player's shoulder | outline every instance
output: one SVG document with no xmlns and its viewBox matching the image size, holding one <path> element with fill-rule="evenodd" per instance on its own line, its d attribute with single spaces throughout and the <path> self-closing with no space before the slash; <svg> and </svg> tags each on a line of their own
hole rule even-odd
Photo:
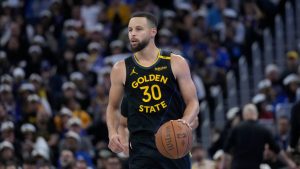
<svg viewBox="0 0 300 169">
<path fill-rule="evenodd" d="M 182 56 L 177 54 L 171 53 L 171 63 L 174 65 L 178 65 L 187 64 L 187 63 L 186 59 Z"/>
<path fill-rule="evenodd" d="M 123 76 L 125 74 L 126 70 L 125 65 L 125 61 L 123 60 L 121 60 L 117 62 L 113 65 L 112 70 L 111 76 L 115 76 L 120 77 L 123 79 L 122 75 Z"/>
<path fill-rule="evenodd" d="M 125 60 L 119 60 L 121 61 L 117 61 L 113 66 L 112 69 L 115 70 L 123 70 L 125 67 Z"/>
</svg>

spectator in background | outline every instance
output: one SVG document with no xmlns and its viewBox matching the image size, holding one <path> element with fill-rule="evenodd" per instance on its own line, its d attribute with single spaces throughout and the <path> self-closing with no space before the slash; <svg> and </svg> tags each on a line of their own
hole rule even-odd
<svg viewBox="0 0 300 169">
<path fill-rule="evenodd" d="M 88 164 L 89 166 L 93 166 L 92 163 L 92 157 L 86 151 L 82 151 L 80 145 L 81 139 L 79 135 L 76 132 L 70 131 L 66 133 L 64 139 L 61 140 L 59 144 L 59 149 L 60 154 L 63 150 L 64 149 L 69 149 L 74 155 L 77 160 L 78 156 L 79 158 L 83 158 Z"/>
<path fill-rule="evenodd" d="M 82 72 L 72 72 L 70 76 L 70 80 L 76 85 L 76 89 L 77 88 L 75 97 L 76 99 L 79 103 L 82 109 L 86 109 L 90 103 L 90 99 L 89 95 L 90 95 L 89 89 L 88 82 L 86 78 L 89 78 L 85 76 L 84 75 Z M 95 75 L 94 72 L 93 75 Z"/>
<path fill-rule="evenodd" d="M 222 158 L 224 155 L 224 151 L 220 149 L 220 150 L 217 151 L 213 156 L 213 160 L 215 163 L 215 169 L 220 169 L 220 167 L 222 164 Z"/>
<path fill-rule="evenodd" d="M 217 29 L 220 33 L 220 38 L 221 42 L 228 42 L 225 40 L 229 40 L 229 39 L 233 42 L 239 45 L 240 45 L 243 43 L 245 34 L 245 30 L 244 25 L 240 22 L 238 20 L 238 15 L 236 11 L 233 9 L 228 8 L 224 9 L 222 13 L 223 17 L 223 22 L 222 22 L 216 26 L 216 31 Z"/>
<path fill-rule="evenodd" d="M 0 85 L 0 97 L 1 107 L 3 108 L 0 108 L 2 111 L 0 119 L 1 119 L 0 121 L 3 122 L 5 120 L 10 120 L 14 121 L 16 120 L 15 118 L 16 114 L 15 109 L 15 101 L 13 95 L 11 86 L 7 84 L 4 84 Z"/>
<path fill-rule="evenodd" d="M 23 124 L 21 127 L 21 137 L 23 141 L 21 144 L 22 148 L 21 150 L 22 152 L 22 158 L 25 159 L 30 159 L 31 157 L 31 153 L 33 150 L 35 145 L 34 145 L 37 138 L 36 131 L 36 129 L 32 124 L 28 123 L 27 124 Z"/>
<path fill-rule="evenodd" d="M 10 23 L 9 23 L 5 29 L 7 29 L 5 34 L 2 35 L 7 37 L 3 37 L 3 45 L 2 47 L 6 50 L 7 54 L 9 60 L 12 65 L 17 66 L 20 61 L 28 59 L 27 58 L 25 54 L 25 57 L 24 54 L 28 53 L 25 51 L 28 51 L 27 48 L 26 44 L 28 44 L 26 40 L 22 39 L 23 32 L 21 30 L 21 25 L 18 23 L 14 21 Z"/>
<path fill-rule="evenodd" d="M 220 6 L 212 1 L 207 1 L 205 4 L 205 8 L 206 8 L 208 12 L 207 13 L 207 22 L 209 27 L 212 28 L 213 28 L 222 21 L 222 11 L 224 7 L 225 6 Z"/>
<path fill-rule="evenodd" d="M 17 94 L 16 92 L 16 113 L 15 122 L 24 121 L 28 120 L 28 117 L 33 116 L 32 112 L 29 112 L 29 105 L 25 104 L 29 101 L 27 100 L 29 95 L 34 93 L 35 91 L 35 90 L 34 86 L 30 83 L 24 83 L 19 87 L 18 92 Z M 30 123 L 34 123 L 34 119 L 31 119 Z"/>
<path fill-rule="evenodd" d="M 287 151 L 290 140 L 289 131 L 290 133 L 290 127 L 289 120 L 287 116 L 282 116 L 277 119 L 277 131 L 275 137 L 275 139 L 277 143 L 280 147 L 283 150 Z"/>
<path fill-rule="evenodd" d="M 0 69 L 0 73 L 1 75 L 9 72 L 10 66 L 11 66 L 8 60 L 7 55 L 5 51 L 1 51 L 0 49 L 0 67 L 3 69 Z"/>
<path fill-rule="evenodd" d="M 65 52 L 66 49 L 69 49 L 73 51 L 78 52 L 82 50 L 81 38 L 78 33 L 78 32 L 71 30 L 72 31 L 68 31 L 64 34 L 64 38 L 62 42 L 61 49 L 60 49 L 62 53 Z"/>
<path fill-rule="evenodd" d="M 16 139 L 15 136 L 15 126 L 13 122 L 11 121 L 6 121 L 2 123 L 1 124 L 1 138 L 0 140 L 7 141 L 8 141 L 12 143 L 14 143 Z"/>
<path fill-rule="evenodd" d="M 81 120 L 82 124 L 82 128 L 85 129 L 90 125 L 91 125 L 92 120 L 90 116 L 85 110 L 81 109 L 80 104 L 74 99 L 68 99 L 66 102 L 66 107 L 70 109 L 72 112 L 73 116 L 77 117 Z"/>
<path fill-rule="evenodd" d="M 92 0 L 83 0 L 82 5 L 80 11 L 81 17 L 84 22 L 84 26 L 86 30 L 90 30 L 91 28 L 97 24 L 97 18 L 99 14 L 103 8 L 102 4 L 97 4 Z"/>
<path fill-rule="evenodd" d="M 296 93 L 299 86 L 300 79 L 297 74 L 289 74 L 288 76 L 283 79 L 283 83 L 284 87 L 282 92 L 277 96 L 276 103 L 295 103 L 296 99 Z"/>
<path fill-rule="evenodd" d="M 172 36 L 173 36 L 171 31 L 169 29 L 165 28 L 161 29 L 160 29 L 158 33 L 159 38 L 158 41 L 159 46 L 161 46 L 161 48 L 170 49 L 171 49 Z"/>
<path fill-rule="evenodd" d="M 0 127 L 1 125 L 1 124 L 5 122 L 10 120 L 11 118 L 5 108 L 3 104 L 0 103 Z"/>
<path fill-rule="evenodd" d="M 105 90 L 103 86 L 99 84 L 97 84 L 93 92 L 92 91 L 91 99 L 91 103 L 89 108 L 88 109 L 89 115 L 90 113 L 93 117 L 95 122 L 103 117 L 102 114 L 105 114 L 106 107 L 108 103 L 108 97 L 105 92 Z"/>
<path fill-rule="evenodd" d="M 13 79 L 11 75 L 9 74 L 3 74 L 2 76 L 1 74 L 1 79 L 0 80 L 1 84 L 6 84 L 12 86 L 13 84 Z"/>
<path fill-rule="evenodd" d="M 55 127 L 60 134 L 64 134 L 68 129 L 67 124 L 68 120 L 72 118 L 72 111 L 69 109 L 65 107 L 62 107 L 59 112 L 55 115 L 54 119 Z"/>
<path fill-rule="evenodd" d="M 77 89 L 76 85 L 72 82 L 70 81 L 66 81 L 68 82 L 64 82 L 62 86 L 62 90 L 63 92 L 61 100 L 62 98 L 62 100 L 75 99 L 76 95 Z"/>
<path fill-rule="evenodd" d="M 29 77 L 29 82 L 33 84 L 36 90 L 37 96 L 39 96 L 40 100 L 40 101 L 46 112 L 47 112 L 52 115 L 52 110 L 49 102 L 48 101 L 48 92 L 46 88 L 44 87 L 42 79 L 40 75 L 38 74 L 31 74 Z"/>
<path fill-rule="evenodd" d="M 108 157 L 105 164 L 105 169 L 122 169 L 122 165 L 121 160 L 117 155 L 113 155 L 109 157 Z"/>
<path fill-rule="evenodd" d="M 266 122 L 270 122 L 271 124 L 275 121 L 272 121 L 276 118 L 273 116 L 272 107 L 271 105 L 268 105 L 267 99 L 265 94 L 256 94 L 252 99 L 252 103 L 255 104 L 256 107 L 258 111 L 258 117 L 260 121 Z"/>
<path fill-rule="evenodd" d="M 22 167 L 22 169 L 34 169 L 35 167 L 34 161 L 31 157 L 31 159 L 27 159 L 23 160 L 22 165 L 19 167 Z"/>
<path fill-rule="evenodd" d="M 264 94 L 266 97 L 267 102 L 273 104 L 276 98 L 276 94 L 273 88 L 272 87 L 271 81 L 268 79 L 263 79 L 265 80 L 261 80 L 257 85 L 258 93 Z"/>
<path fill-rule="evenodd" d="M 82 128 L 82 124 L 81 120 L 77 117 L 72 117 L 72 118 L 68 120 L 67 125 L 68 131 L 72 131 L 76 133 L 80 136 L 80 150 L 87 152 L 92 158 L 94 156 L 94 152 L 92 144 L 90 139 L 86 134 L 85 130 L 83 129 Z"/>
<path fill-rule="evenodd" d="M 103 49 L 100 44 L 101 43 L 95 42 L 91 42 L 88 46 L 89 57 L 87 59 L 87 63 L 90 70 L 96 73 L 105 65 L 103 55 Z"/>
<path fill-rule="evenodd" d="M 109 37 L 110 36 L 106 35 L 104 31 L 105 31 L 103 26 L 100 22 L 99 24 L 95 25 L 92 29 L 87 32 L 87 39 L 92 42 L 96 42 L 100 44 L 101 46 L 106 47 L 107 47 L 107 41 Z"/>
<path fill-rule="evenodd" d="M 119 40 L 115 40 L 111 42 L 109 46 L 110 47 L 111 55 L 115 55 L 122 54 L 123 52 L 124 45 L 123 41 Z"/>
<path fill-rule="evenodd" d="M 40 113 L 36 114 L 36 126 L 38 135 L 44 137 L 48 142 L 49 146 L 52 146 L 56 144 L 57 142 L 58 134 L 55 127 L 52 117 L 48 114 L 41 112 L 43 113 Z"/>
<path fill-rule="evenodd" d="M 177 28 L 175 27 L 174 26 L 176 15 L 176 13 L 172 10 L 164 10 L 162 14 L 162 18 L 163 17 L 161 21 L 160 19 L 161 28 L 164 29 L 164 28 L 172 32 L 175 32 L 173 31 Z"/>
<path fill-rule="evenodd" d="M 287 166 L 283 163 L 283 162 L 279 160 L 278 156 L 271 150 L 269 145 L 267 144 L 265 147 L 264 154 L 264 158 L 263 162 L 268 165 L 269 165 L 271 169 L 281 169 Z"/>
<path fill-rule="evenodd" d="M 13 84 L 14 82 L 13 87 L 14 89 L 20 87 L 21 84 L 25 82 L 25 74 L 26 76 L 24 69 L 20 67 L 15 67 L 17 68 L 14 68 L 12 72 L 13 78 Z"/>
<path fill-rule="evenodd" d="M 98 112 L 98 117 L 97 119 L 95 116 L 95 119 L 91 126 L 87 129 L 87 133 L 93 137 L 91 137 L 93 145 L 95 145 L 96 149 L 104 148 L 107 147 L 108 143 L 108 131 L 106 123 L 106 113 L 104 112 Z"/>
<path fill-rule="evenodd" d="M 116 39 L 122 27 L 124 27 L 128 22 L 130 17 L 130 13 L 131 11 L 129 6 L 121 1 L 122 0 L 113 0 L 111 1 L 110 1 L 108 6 L 107 9 L 107 16 L 108 20 L 112 23 L 111 30 L 111 39 Z"/>
<path fill-rule="evenodd" d="M 280 70 L 278 66 L 274 64 L 268 64 L 265 68 L 265 78 L 269 80 L 270 80 L 272 87 L 276 94 L 276 97 L 281 91 L 282 93 L 282 87 L 280 83 Z"/>
<path fill-rule="evenodd" d="M 88 169 L 88 165 L 86 161 L 82 156 L 78 156 L 76 159 L 74 167 L 74 169 Z"/>
<path fill-rule="evenodd" d="M 0 144 L 0 157 L 1 161 L 5 162 L 17 160 L 15 154 L 15 149 L 12 143 L 8 141 L 2 141 Z"/>
<path fill-rule="evenodd" d="M 73 152 L 67 149 L 61 151 L 58 163 L 59 168 L 64 169 L 73 169 L 75 162 L 75 158 Z"/>
<path fill-rule="evenodd" d="M 213 161 L 208 159 L 207 159 L 205 150 L 204 150 L 202 146 L 198 144 L 199 145 L 194 145 L 191 151 L 192 159 L 192 169 L 215 169 L 216 167 Z"/>
<path fill-rule="evenodd" d="M 36 45 L 33 45 L 29 48 L 28 53 L 29 55 L 28 66 L 26 66 L 26 74 L 29 75 L 33 73 L 40 73 L 41 68 L 41 64 L 43 57 L 42 59 L 43 52 L 41 47 Z"/>
<path fill-rule="evenodd" d="M 286 53 L 286 68 L 283 72 L 282 74 L 282 78 L 284 78 L 288 76 L 290 74 L 297 74 L 298 70 L 299 62 L 299 55 L 297 51 L 290 51 Z"/>
<path fill-rule="evenodd" d="M 259 168 L 259 166 L 263 160 L 263 152 L 266 144 L 268 144 L 271 150 L 272 150 L 282 158 L 284 162 L 288 165 L 288 167 L 292 169 L 296 169 L 295 163 L 288 158 L 284 151 L 280 151 L 280 147 L 276 143 L 272 136 L 271 132 L 263 126 L 257 123 L 256 121 L 258 118 L 258 112 L 254 104 L 246 104 L 243 109 L 243 114 L 242 112 L 244 122 L 241 123 L 232 129 L 225 143 L 224 148 L 225 155 L 223 160 L 223 167 L 228 168 L 228 158 L 226 154 L 232 152 L 233 158 L 231 165 L 231 169 L 239 169 L 241 168 L 246 169 L 250 169 Z M 233 151 L 230 150 L 233 149 Z"/>
<path fill-rule="evenodd" d="M 217 134 L 217 137 L 213 137 L 218 139 L 214 140 L 212 140 L 212 144 L 208 151 L 209 151 L 210 158 L 211 157 L 213 157 L 215 153 L 217 153 L 218 150 L 222 149 L 229 134 L 232 128 L 233 128 L 239 124 L 242 119 L 241 118 L 241 111 L 239 107 L 233 107 L 229 109 L 226 114 L 226 118 L 227 120 L 223 130 L 222 130 L 220 134 Z"/>
<path fill-rule="evenodd" d="M 260 29 L 261 25 L 260 20 L 262 19 L 263 15 L 263 14 L 259 8 L 258 8 L 256 3 L 253 1 L 243 1 L 240 6 L 241 6 L 240 12 L 241 14 L 241 18 L 245 28 L 245 30 L 244 53 L 250 65 L 252 65 L 253 59 L 250 54 L 251 54 L 251 47 L 252 43 L 258 40 L 259 41 L 261 41 L 261 37 L 262 33 Z"/>
<path fill-rule="evenodd" d="M 91 65 L 88 64 L 88 60 L 90 56 L 86 53 L 80 53 L 76 55 L 76 63 L 78 71 L 79 72 L 83 75 L 84 79 L 88 82 L 86 82 L 88 86 L 85 87 L 94 87 L 96 85 L 97 81 L 97 76 L 96 72 L 91 71 Z M 75 83 L 78 86 L 76 87 L 81 87 L 79 86 Z"/>
</svg>

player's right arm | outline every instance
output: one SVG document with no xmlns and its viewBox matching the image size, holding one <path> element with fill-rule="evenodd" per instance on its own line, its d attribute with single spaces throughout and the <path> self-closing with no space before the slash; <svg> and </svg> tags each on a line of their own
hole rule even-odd
<svg viewBox="0 0 300 169">
<path fill-rule="evenodd" d="M 123 97 L 124 91 L 124 86 L 126 75 L 125 63 L 124 61 L 120 61 L 113 66 L 110 77 L 111 81 L 111 86 L 109 94 L 109 102 L 107 108 L 106 115 L 107 119 L 107 123 L 109 138 L 109 143 L 108 147 L 114 152 L 117 153 L 122 152 L 125 150 L 125 146 L 123 145 L 121 141 L 121 137 L 118 131 L 120 120 L 120 116 L 121 102 Z"/>
</svg>

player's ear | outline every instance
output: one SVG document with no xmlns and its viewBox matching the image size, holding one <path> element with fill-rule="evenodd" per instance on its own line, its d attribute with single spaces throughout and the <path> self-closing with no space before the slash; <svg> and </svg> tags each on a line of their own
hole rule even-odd
<svg viewBox="0 0 300 169">
<path fill-rule="evenodd" d="M 157 32 L 157 28 L 151 28 L 151 37 L 154 38 L 156 36 Z"/>
</svg>

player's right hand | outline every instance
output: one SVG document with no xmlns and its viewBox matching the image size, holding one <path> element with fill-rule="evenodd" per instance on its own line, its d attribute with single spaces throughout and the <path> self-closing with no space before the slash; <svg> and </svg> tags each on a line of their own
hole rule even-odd
<svg viewBox="0 0 300 169">
<path fill-rule="evenodd" d="M 121 143 L 121 136 L 119 134 L 115 134 L 111 136 L 109 140 L 109 144 L 108 146 L 113 152 L 118 153 L 122 152 L 126 150 L 125 146 Z"/>
</svg>

